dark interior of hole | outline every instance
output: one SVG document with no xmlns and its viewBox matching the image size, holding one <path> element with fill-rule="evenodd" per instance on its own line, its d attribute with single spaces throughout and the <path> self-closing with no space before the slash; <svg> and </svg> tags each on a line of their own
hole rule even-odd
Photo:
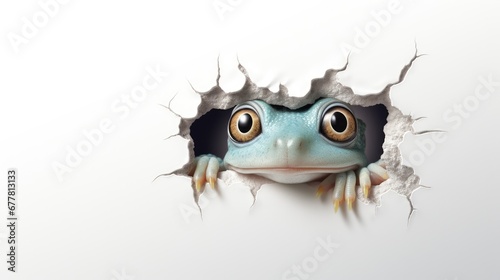
<svg viewBox="0 0 500 280">
<path fill-rule="evenodd" d="M 228 137 L 227 126 L 233 108 L 226 110 L 213 109 L 196 120 L 190 127 L 190 134 L 194 143 L 194 150 L 195 156 L 206 154 L 212 154 L 221 158 L 223 158 L 227 151 L 227 141 Z"/>
<path fill-rule="evenodd" d="M 206 154 L 214 154 L 222 159 L 227 151 L 227 124 L 231 115 L 232 109 L 222 110 L 214 109 L 197 119 L 191 126 L 191 134 L 194 144 L 194 150 L 195 156 Z M 388 111 L 384 105 L 379 104 L 377 105 L 368 107 L 358 106 L 351 106 L 356 117 L 363 120 L 366 125 L 365 135 L 366 141 L 366 146 L 365 153 L 369 162 L 374 162 L 379 159 L 383 152 L 382 146 L 385 138 L 383 128 L 387 121 Z"/>
<path fill-rule="evenodd" d="M 385 139 L 385 135 L 383 129 L 387 121 L 388 112 L 385 106 L 381 104 L 376 104 L 378 105 L 368 107 L 358 106 L 350 106 L 353 111 L 356 118 L 360 119 L 364 122 L 366 126 L 365 131 L 365 141 L 366 145 L 365 150 L 365 154 L 369 163 L 378 161 L 383 152 L 382 146 Z"/>
</svg>

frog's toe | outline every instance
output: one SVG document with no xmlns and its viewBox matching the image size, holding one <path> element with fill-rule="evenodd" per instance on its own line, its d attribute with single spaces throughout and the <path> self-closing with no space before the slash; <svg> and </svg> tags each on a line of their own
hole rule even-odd
<svg viewBox="0 0 500 280">
<path fill-rule="evenodd" d="M 316 196 L 319 197 L 320 197 L 329 190 L 334 187 L 335 183 L 336 174 L 331 174 L 322 181 L 319 186 L 316 192 Z"/>
<path fill-rule="evenodd" d="M 370 173 L 368 169 L 369 168 L 364 167 L 359 170 L 359 182 L 361 187 L 363 191 L 364 197 L 367 198 L 369 194 L 369 190 L 371 187 Z"/>
<path fill-rule="evenodd" d="M 193 176 L 193 181 L 197 192 L 201 192 L 206 182 L 206 172 L 210 159 L 208 156 L 200 156 L 195 162 L 196 167 Z"/>
<path fill-rule="evenodd" d="M 362 189 L 364 197 L 367 198 L 371 187 L 380 184 L 389 178 L 387 171 L 384 165 L 379 162 L 369 164 L 367 167 L 360 168 L 357 172 L 353 170 L 336 174 L 332 174 L 325 178 L 320 184 L 317 190 L 316 195 L 319 197 L 333 188 L 333 193 L 332 198 L 335 212 L 337 212 L 340 206 L 345 200 L 348 208 L 351 209 L 356 200 L 356 187 L 359 185 Z"/>
<path fill-rule="evenodd" d="M 215 157 L 211 157 L 208 162 L 208 164 L 206 170 L 206 179 L 209 183 L 213 190 L 214 189 L 216 185 L 218 170 L 219 172 L 219 160 Z"/>
<path fill-rule="evenodd" d="M 387 171 L 383 166 L 378 163 L 372 163 L 367 166 L 367 167 L 370 172 L 370 178 L 373 186 L 374 185 L 378 185 L 380 184 L 389 178 Z"/>
<path fill-rule="evenodd" d="M 366 167 L 359 169 L 358 174 L 358 178 L 359 184 L 362 189 L 365 198 L 369 197 L 369 191 L 372 186 L 379 185 L 385 181 L 389 178 L 388 173 L 386 169 L 386 165 L 380 161 L 376 161 L 378 162 L 371 163 Z"/>
<path fill-rule="evenodd" d="M 345 197 L 347 205 L 349 209 L 352 209 L 352 206 L 356 198 L 356 193 L 355 189 L 357 178 L 356 179 L 356 174 L 351 170 L 346 173 L 345 193 Z"/>
<path fill-rule="evenodd" d="M 345 187 L 347 179 L 347 174 L 345 173 L 338 173 L 336 177 L 335 182 L 335 186 L 333 192 L 333 200 L 334 208 L 335 212 L 337 212 L 341 203 L 343 202 L 344 196 Z"/>
<path fill-rule="evenodd" d="M 224 169 L 223 166 L 222 159 L 212 155 L 203 155 L 195 158 L 192 164 L 188 175 L 192 176 L 192 182 L 195 189 L 198 193 L 202 192 L 207 181 L 211 187 L 215 189 L 216 185 L 218 172 Z"/>
<path fill-rule="evenodd" d="M 386 164 L 380 159 L 376 162 L 374 163 L 380 166 L 385 169 L 386 168 Z"/>
</svg>

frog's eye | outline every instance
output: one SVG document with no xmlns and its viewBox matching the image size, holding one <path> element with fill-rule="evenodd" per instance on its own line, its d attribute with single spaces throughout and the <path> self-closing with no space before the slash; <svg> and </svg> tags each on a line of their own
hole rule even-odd
<svg viewBox="0 0 500 280">
<path fill-rule="evenodd" d="M 327 109 L 324 113 L 320 128 L 320 132 L 328 139 L 335 142 L 345 142 L 351 140 L 355 137 L 356 133 L 356 120 L 353 114 L 347 108 L 340 106 L 334 106 Z"/>
<path fill-rule="evenodd" d="M 251 109 L 247 108 L 244 108 L 233 113 L 230 120 L 229 125 L 229 133 L 231 138 L 237 142 L 247 142 L 253 139 L 258 136 L 261 132 L 261 126 L 260 119 L 257 113 Z"/>
</svg>

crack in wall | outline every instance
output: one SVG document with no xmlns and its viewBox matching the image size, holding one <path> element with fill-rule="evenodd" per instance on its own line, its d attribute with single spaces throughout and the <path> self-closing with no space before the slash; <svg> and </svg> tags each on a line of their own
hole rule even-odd
<svg viewBox="0 0 500 280">
<path fill-rule="evenodd" d="M 304 97 L 296 97 L 288 96 L 288 90 L 285 86 L 280 84 L 278 92 L 274 92 L 266 87 L 260 87 L 253 82 L 244 66 L 238 60 L 238 70 L 246 77 L 243 87 L 237 91 L 229 92 L 224 91 L 220 85 L 220 67 L 219 62 L 215 86 L 205 92 L 198 91 L 191 86 L 194 91 L 199 94 L 201 101 L 197 109 L 197 115 L 192 118 L 183 118 L 173 111 L 170 103 L 165 107 L 180 118 L 179 129 L 178 133 L 169 137 L 180 136 L 188 140 L 189 160 L 184 166 L 177 170 L 157 176 L 179 175 L 192 178 L 188 175 L 195 157 L 194 150 L 194 144 L 190 134 L 191 125 L 199 118 L 211 110 L 216 109 L 226 110 L 246 101 L 259 99 L 273 105 L 279 105 L 294 109 L 313 103 L 319 98 L 330 97 L 338 99 L 352 105 L 358 105 L 366 107 L 381 104 L 385 106 L 388 111 L 387 122 L 384 128 L 385 137 L 381 159 L 386 165 L 386 169 L 390 178 L 379 185 L 372 187 L 370 196 L 365 199 L 358 187 L 358 200 L 366 204 L 373 204 L 380 206 L 381 196 L 391 190 L 405 197 L 408 201 L 411 209 L 408 217 L 408 221 L 415 209 L 411 200 L 412 193 L 419 188 L 424 186 L 420 185 L 420 178 L 414 172 L 413 168 L 402 164 L 402 156 L 398 146 L 403 140 L 405 133 L 411 133 L 418 135 L 437 131 L 433 130 L 415 131 L 412 125 L 421 118 L 413 118 L 409 115 L 405 115 L 396 107 L 392 105 L 390 94 L 392 87 L 402 82 L 416 59 L 420 56 L 415 46 L 415 53 L 408 63 L 400 71 L 399 77 L 395 82 L 389 83 L 379 92 L 366 95 L 357 95 L 351 88 L 340 83 L 337 74 L 347 69 L 348 62 L 340 69 L 326 69 L 324 76 L 312 80 L 309 92 Z M 242 183 L 248 186 L 253 197 L 255 203 L 258 191 L 262 185 L 275 182 L 256 175 L 245 175 L 229 170 L 220 172 L 218 178 L 228 185 L 235 183 Z M 196 204 L 198 204 L 199 194 L 193 185 L 193 194 Z"/>
</svg>

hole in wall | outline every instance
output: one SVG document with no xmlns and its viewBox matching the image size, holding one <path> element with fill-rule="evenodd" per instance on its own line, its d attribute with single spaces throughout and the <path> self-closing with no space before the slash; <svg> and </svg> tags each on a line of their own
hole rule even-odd
<svg viewBox="0 0 500 280">
<path fill-rule="evenodd" d="M 265 87 L 261 87 L 252 81 L 248 72 L 242 64 L 238 63 L 238 69 L 245 77 L 245 84 L 241 89 L 233 92 L 227 92 L 222 89 L 219 83 L 220 77 L 220 68 L 218 68 L 215 84 L 210 90 L 203 92 L 196 91 L 201 98 L 201 103 L 198 107 L 197 118 L 181 118 L 178 135 L 186 139 L 190 140 L 188 146 L 190 160 L 177 170 L 159 175 L 158 177 L 173 175 L 189 176 L 197 155 L 209 153 L 222 157 L 227 152 L 227 123 L 232 107 L 245 101 L 259 99 L 268 103 L 295 109 L 311 103 L 319 98 L 330 97 L 335 98 L 347 103 L 360 106 L 362 113 L 358 113 L 367 124 L 366 140 L 367 146 L 366 152 L 369 162 L 377 161 L 380 157 L 392 179 L 372 187 L 371 195 L 368 199 L 358 195 L 358 199 L 365 203 L 371 203 L 380 206 L 381 202 L 380 197 L 388 191 L 392 190 L 406 197 L 410 205 L 409 219 L 414 210 L 411 198 L 412 193 L 421 187 L 419 176 L 415 174 L 412 167 L 403 165 L 399 145 L 406 133 L 412 133 L 418 135 L 431 132 L 434 130 L 415 131 L 412 125 L 418 118 L 403 114 L 398 108 L 392 105 L 390 94 L 392 87 L 401 83 L 412 66 L 415 60 L 420 57 L 415 46 L 415 51 L 408 63 L 401 68 L 398 79 L 388 83 L 381 91 L 360 96 L 353 92 L 351 88 L 340 83 L 337 78 L 337 74 L 347 69 L 347 63 L 340 69 L 327 69 L 323 77 L 314 78 L 311 82 L 311 89 L 304 97 L 289 96 L 286 86 L 280 85 L 279 90 L 275 92 Z M 258 191 L 262 185 L 269 183 L 267 179 L 257 176 L 238 173 L 230 170 L 221 172 L 219 179 L 229 184 L 239 182 L 247 185 L 255 199 Z M 196 203 L 200 195 L 192 180 L 193 195 Z M 216 111 L 227 111 L 220 115 Z M 377 125 L 371 124 L 375 118 Z M 375 107 L 374 111 L 365 108 Z M 371 130 L 378 131 L 374 135 Z M 165 106 L 171 111 L 170 106 Z M 211 116 L 215 113 L 217 117 Z"/>
</svg>

